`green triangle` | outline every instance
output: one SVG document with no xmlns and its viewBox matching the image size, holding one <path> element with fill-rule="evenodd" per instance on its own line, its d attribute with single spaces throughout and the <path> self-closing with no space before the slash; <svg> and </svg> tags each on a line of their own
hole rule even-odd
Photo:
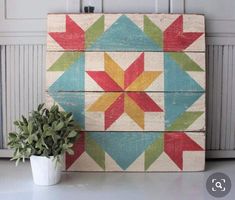
<svg viewBox="0 0 235 200">
<path fill-rule="evenodd" d="M 74 64 L 76 60 L 78 60 L 81 54 L 81 52 L 66 52 L 62 54 L 48 70 L 49 71 L 64 71 L 69 68 L 72 64 Z"/>
<path fill-rule="evenodd" d="M 86 48 L 87 48 L 96 41 L 98 37 L 99 37 L 103 34 L 104 30 L 104 15 L 102 15 L 97 21 L 86 30 L 85 35 L 85 40 Z"/>
<path fill-rule="evenodd" d="M 150 38 L 157 44 L 162 48 L 163 46 L 163 34 L 160 28 L 159 28 L 146 16 L 144 16 L 144 33 Z"/>
<path fill-rule="evenodd" d="M 150 145 L 145 151 L 145 170 L 147 170 L 151 165 L 161 154 L 163 152 L 164 146 L 163 138 L 163 134 L 161 134 L 161 136 L 155 140 L 155 142 Z"/>
<path fill-rule="evenodd" d="M 185 112 L 176 119 L 169 128 L 167 128 L 168 131 L 183 130 L 187 129 L 194 121 L 204 113 L 203 111 L 198 111 L 196 112 Z"/>
<path fill-rule="evenodd" d="M 101 147 L 89 136 L 89 133 L 86 133 L 85 140 L 85 149 L 87 153 L 103 170 L 105 170 L 105 153 Z"/>
<path fill-rule="evenodd" d="M 171 52 L 170 54 L 169 52 L 170 57 L 174 60 L 175 60 L 176 63 L 179 64 L 180 67 L 185 71 L 205 71 L 195 62 L 186 54 L 182 52 Z"/>
</svg>

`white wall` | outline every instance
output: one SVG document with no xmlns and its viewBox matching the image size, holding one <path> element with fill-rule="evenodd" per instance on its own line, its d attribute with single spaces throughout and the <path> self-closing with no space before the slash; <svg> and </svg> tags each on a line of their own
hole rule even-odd
<svg viewBox="0 0 235 200">
<path fill-rule="evenodd" d="M 127 0 L 85 0 L 82 2 L 79 0 L 24 0 L 17 1 L 13 0 L 0 0 L 0 36 L 2 71 L 2 78 L 4 83 L 2 87 L 3 97 L 3 129 L 4 133 L 12 129 L 12 120 L 17 119 L 21 113 L 25 114 L 43 100 L 44 74 L 45 58 L 46 26 L 46 19 L 47 13 L 70 12 L 80 12 L 83 6 L 89 4 L 95 5 L 95 12 L 119 13 L 131 13 L 135 12 L 140 13 L 150 12 L 163 13 L 196 13 L 205 14 L 206 18 L 207 64 L 207 87 L 208 91 L 207 106 L 208 115 L 207 122 L 207 143 L 208 155 L 211 157 L 216 156 L 218 157 L 231 156 L 235 157 L 235 127 L 234 123 L 235 117 L 235 92 L 231 92 L 235 90 L 235 15 L 235 0 Z M 4 145 L 6 148 L 6 134 L 4 134 Z"/>
</svg>

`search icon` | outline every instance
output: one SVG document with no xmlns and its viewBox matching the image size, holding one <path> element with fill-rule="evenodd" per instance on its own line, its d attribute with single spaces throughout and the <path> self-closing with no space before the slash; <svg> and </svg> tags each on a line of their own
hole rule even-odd
<svg viewBox="0 0 235 200">
<path fill-rule="evenodd" d="M 221 182 L 216 182 L 215 184 L 216 188 L 218 188 L 222 189 L 222 185 Z"/>
<path fill-rule="evenodd" d="M 214 197 L 223 197 L 227 195 L 230 191 L 232 186 L 231 180 L 227 175 L 223 173 L 217 172 L 212 174 L 208 177 L 206 182 L 206 186 L 208 193 Z"/>
</svg>

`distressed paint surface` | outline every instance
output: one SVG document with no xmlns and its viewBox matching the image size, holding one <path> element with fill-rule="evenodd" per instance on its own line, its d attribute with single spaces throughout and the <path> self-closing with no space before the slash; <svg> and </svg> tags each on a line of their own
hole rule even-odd
<svg viewBox="0 0 235 200">
<path fill-rule="evenodd" d="M 52 14 L 48 16 L 47 61 L 47 85 L 46 93 L 47 105 L 58 104 L 61 109 L 73 113 L 75 120 L 79 123 L 83 130 L 80 137 L 74 146 L 75 156 L 66 155 L 65 160 L 66 170 L 71 171 L 198 171 L 204 170 L 205 158 L 205 49 L 204 17 L 200 15 L 155 14 Z"/>
<path fill-rule="evenodd" d="M 48 50 L 51 51 L 203 51 L 205 50 L 204 35 L 204 17 L 200 15 L 184 15 L 172 14 L 171 16 L 166 14 L 124 14 L 120 15 L 114 14 L 67 14 L 52 14 L 48 16 Z"/>
<path fill-rule="evenodd" d="M 204 93 L 167 93 L 145 92 L 76 92 L 49 92 L 47 95 L 47 104 L 52 106 L 55 101 L 64 111 L 73 112 L 76 119 L 86 131 L 123 131 L 123 127 L 125 127 L 125 131 L 205 131 L 205 97 Z"/>
<path fill-rule="evenodd" d="M 205 88 L 205 57 L 204 53 L 193 53 L 173 52 L 169 53 L 163 52 L 84 52 L 86 53 L 68 52 L 61 53 L 55 52 L 48 52 L 47 55 L 48 60 L 47 71 L 47 80 L 48 82 L 47 87 L 49 91 L 122 91 L 145 91 L 174 92 L 178 91 L 183 92 L 204 92 Z M 59 72 L 60 76 L 56 81 L 55 78 Z M 72 87 L 75 83 L 77 87 Z"/>
<path fill-rule="evenodd" d="M 192 165 L 191 170 L 198 171 L 204 168 L 204 148 L 205 135 L 204 133 L 180 132 L 149 132 L 145 133 L 141 132 L 110 132 L 105 134 L 102 132 L 85 132 L 77 141 L 78 147 L 75 143 L 74 150 L 79 153 L 79 157 L 67 155 L 66 158 L 66 170 L 71 171 L 173 171 L 190 170 L 183 167 L 185 166 Z M 192 160 L 184 156 L 185 152 L 194 157 L 193 151 L 197 153 L 197 159 Z"/>
</svg>

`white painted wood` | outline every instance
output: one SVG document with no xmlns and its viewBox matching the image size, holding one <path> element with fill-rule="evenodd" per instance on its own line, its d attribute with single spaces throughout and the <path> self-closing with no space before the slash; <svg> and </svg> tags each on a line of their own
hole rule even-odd
<svg viewBox="0 0 235 200">
<path fill-rule="evenodd" d="M 45 19 L 47 14 L 52 12 L 55 13 L 65 12 L 79 11 L 80 9 L 80 1 L 78 0 L 56 0 L 56 3 L 52 1 L 48 0 L 39 0 L 41 1 L 35 0 L 22 0 L 18 1 L 12 0 L 7 0 L 6 2 L 5 0 L 6 14 L 6 19 L 12 20 L 17 19 L 21 19 L 25 20 L 30 19 L 30 20 L 35 19 Z M 73 9 L 71 11 L 70 9 L 73 5 Z"/>
<path fill-rule="evenodd" d="M 0 0 L 0 44 L 46 44 L 46 37 L 47 23 L 46 19 L 48 13 L 64 13 L 73 12 L 80 13 L 80 0 L 59 0 L 55 1 L 45 0 L 23 0 L 19 1 L 9 0 Z"/>
<path fill-rule="evenodd" d="M 81 9 L 81 5 L 80 0 L 68 0 L 66 1 L 67 5 L 66 12 L 75 13 L 79 13 Z M 54 8 L 52 8 L 52 12 L 55 12 Z M 52 4 L 55 4 L 55 2 L 52 2 Z M 60 8 L 61 10 L 61 6 L 60 4 Z"/>
<path fill-rule="evenodd" d="M 209 20 L 235 20 L 235 12 L 234 14 L 235 1 L 233 0 L 222 0 L 224 1 L 218 0 L 196 0 L 198 1 L 192 0 L 185 0 L 185 8 L 186 13 L 198 13 L 205 14 Z"/>
<path fill-rule="evenodd" d="M 169 13 L 170 8 L 169 6 L 170 0 L 155 0 L 155 12 L 158 13 Z"/>
<path fill-rule="evenodd" d="M 235 1 L 233 0 L 200 0 L 194 1 L 196 0 L 185 0 L 185 12 L 188 13 L 194 13 L 205 14 L 207 20 L 206 21 L 206 32 L 210 34 L 217 33 L 223 34 L 224 33 L 231 33 L 235 34 L 235 14 L 234 10 L 235 6 Z"/>
<path fill-rule="evenodd" d="M 106 13 L 154 13 L 155 11 L 155 0 L 117 0 L 113 1 L 107 0 L 103 0 L 103 11 Z"/>
<path fill-rule="evenodd" d="M 182 13 L 186 12 L 184 10 L 184 6 L 185 0 L 170 0 L 170 13 Z"/>
</svg>

